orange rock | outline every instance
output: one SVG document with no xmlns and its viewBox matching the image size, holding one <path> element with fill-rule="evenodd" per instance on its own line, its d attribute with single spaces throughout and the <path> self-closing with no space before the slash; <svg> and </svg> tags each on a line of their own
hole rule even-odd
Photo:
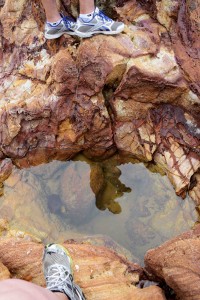
<svg viewBox="0 0 200 300">
<path fill-rule="evenodd" d="M 132 299 L 136 300 L 147 299 L 153 299 L 164 300 L 165 298 L 161 289 L 155 286 L 147 288 L 141 289 L 135 287 L 135 283 L 139 280 L 139 276 L 142 270 L 138 265 L 127 261 L 124 257 L 118 255 L 114 252 L 104 247 L 94 246 L 87 244 L 79 244 L 72 242 L 67 242 L 63 244 L 69 251 L 73 259 L 73 265 L 75 281 L 81 286 L 88 300 L 92 300 L 96 299 L 106 300 L 110 299 L 114 296 L 117 300 L 125 300 Z M 30 281 L 43 286 L 45 285 L 42 269 L 42 259 L 43 245 L 23 239 L 16 238 L 6 239 L 5 238 L 0 240 L 0 260 L 12 273 L 12 277 L 14 277 Z"/>
<path fill-rule="evenodd" d="M 148 251 L 145 257 L 145 264 L 148 274 L 155 276 L 160 279 L 165 281 L 175 292 L 178 298 L 184 300 L 189 300 L 200 299 L 200 280 L 199 276 L 200 272 L 200 266 L 199 262 L 200 258 L 200 224 L 195 229 L 182 234 L 158 247 L 159 248 L 153 249 Z"/>
<path fill-rule="evenodd" d="M 190 188 L 189 194 L 191 198 L 195 201 L 196 205 L 199 206 L 200 204 L 200 174 L 198 171 L 198 173 L 194 175 L 193 179 L 192 179 L 193 181 L 191 185 L 193 185 Z"/>
</svg>

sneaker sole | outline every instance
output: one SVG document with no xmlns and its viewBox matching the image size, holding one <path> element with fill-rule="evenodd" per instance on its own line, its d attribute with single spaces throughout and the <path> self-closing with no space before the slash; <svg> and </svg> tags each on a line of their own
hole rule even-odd
<svg viewBox="0 0 200 300">
<path fill-rule="evenodd" d="M 74 32 L 64 32 L 53 35 L 50 35 L 45 33 L 45 38 L 49 40 L 57 39 L 58 38 L 65 34 L 67 34 L 73 36 L 77 36 L 81 38 L 88 38 L 93 36 L 94 35 L 98 34 L 111 35 L 115 35 L 120 33 L 124 30 L 124 26 L 122 26 L 119 30 L 115 31 L 98 31 L 85 33 L 77 32 L 78 31 Z"/>
<path fill-rule="evenodd" d="M 76 294 L 78 291 L 79 296 L 79 300 L 81 296 L 81 299 L 86 300 L 85 296 L 81 288 L 75 283 L 73 283 L 74 286 L 76 290 Z"/>
<path fill-rule="evenodd" d="M 87 38 L 97 34 L 111 35 L 115 35 L 120 33 L 124 30 L 124 26 L 121 26 L 118 30 L 114 31 L 97 31 L 85 33 L 81 33 L 76 31 L 76 35 L 82 38 Z"/>
<path fill-rule="evenodd" d="M 45 35 L 44 35 L 46 39 L 51 40 L 56 39 L 60 37 L 65 34 L 72 35 L 73 36 L 74 35 L 78 35 L 74 32 L 61 32 L 63 33 L 59 33 L 54 35 L 46 34 L 45 32 Z"/>
</svg>

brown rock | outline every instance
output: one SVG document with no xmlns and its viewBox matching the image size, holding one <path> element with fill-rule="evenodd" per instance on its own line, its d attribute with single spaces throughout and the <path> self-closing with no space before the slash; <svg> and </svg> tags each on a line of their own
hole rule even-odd
<svg viewBox="0 0 200 300">
<path fill-rule="evenodd" d="M 86 244 L 78 244 L 70 242 L 66 242 L 64 245 L 69 250 L 74 262 L 73 267 L 75 280 L 82 288 L 88 300 L 98 299 L 105 300 L 110 299 L 114 296 L 117 300 L 140 299 L 158 299 L 164 300 L 165 298 L 160 288 L 156 287 L 157 286 L 141 289 L 137 288 L 133 285 L 138 281 L 141 268 L 137 265 L 129 262 L 125 259 L 114 252 L 103 247 L 93 246 Z M 11 239 L 4 239 L 0 240 L 0 260 L 12 271 L 11 276 L 27 280 L 43 286 L 45 285 L 42 269 L 42 256 L 43 246 L 37 243 L 20 239 L 13 238 Z"/>
<path fill-rule="evenodd" d="M 6 180 L 8 178 L 12 171 L 13 165 L 11 159 L 6 158 L 6 160 L 5 158 L 2 162 L 1 160 L 0 167 L 0 182 L 2 182 Z"/>
<path fill-rule="evenodd" d="M 144 161 L 151 161 L 152 159 L 165 171 L 175 188 L 177 194 L 182 196 L 184 198 L 187 190 L 190 184 L 190 180 L 192 176 L 198 169 L 200 165 L 200 150 L 199 135 L 197 127 L 198 119 L 191 118 L 191 116 L 176 106 L 168 105 L 162 105 L 161 107 L 152 109 L 149 112 L 146 119 L 140 120 L 129 119 L 124 122 L 120 121 L 115 124 L 115 143 L 122 153 L 134 156 Z"/>
<path fill-rule="evenodd" d="M 155 0 L 151 0 L 147 2 L 143 0 L 139 0 L 139 2 L 143 8 L 147 9 L 154 18 L 167 29 L 172 41 L 172 47 L 174 50 L 178 64 L 179 64 L 183 72 L 184 76 L 188 81 L 192 90 L 199 95 L 199 51 L 199 21 L 198 17 L 199 13 L 199 9 L 198 0 L 186 2 L 175 0 L 161 0 L 163 1 Z M 126 14 L 127 10 L 126 6 L 130 3 L 124 6 L 124 14 Z M 195 105 L 191 104 L 192 105 L 191 109 L 195 112 Z M 130 17 L 132 11 L 128 11 Z"/>
<path fill-rule="evenodd" d="M 148 274 L 155 276 L 161 280 L 164 280 L 175 292 L 178 298 L 183 300 L 190 299 L 200 299 L 200 278 L 199 280 L 200 268 L 199 262 L 200 256 L 200 226 L 198 225 L 195 229 L 187 232 L 165 243 L 159 247 L 148 251 L 145 257 L 145 264 Z"/>
<path fill-rule="evenodd" d="M 168 19 L 167 23 L 169 30 L 169 32 L 172 38 L 173 47 L 175 51 L 178 62 L 189 81 L 190 82 L 190 86 L 194 92 L 200 93 L 200 77 L 199 70 L 200 64 L 199 60 L 200 56 L 199 51 L 200 45 L 199 20 L 198 18 L 200 11 L 198 0 L 186 2 L 173 1 L 169 1 L 170 3 L 169 5 L 168 1 L 162 1 L 162 4 L 157 4 L 158 14 L 158 18 L 161 23 L 165 25 L 166 23 L 166 18 L 160 17 L 164 14 L 168 14 Z M 170 12 L 168 11 L 170 6 Z M 174 22 L 176 18 L 177 22 Z"/>
<path fill-rule="evenodd" d="M 197 173 L 193 176 L 191 184 L 189 193 L 190 197 L 194 200 L 196 205 L 199 206 L 200 204 L 200 174 L 199 172 Z"/>
<path fill-rule="evenodd" d="M 0 221 L 0 232 L 4 234 L 9 234 L 11 236 L 17 232 L 21 235 L 19 228 L 36 236 L 40 239 L 43 239 L 48 236 L 50 239 L 54 239 L 58 232 L 62 233 L 65 229 L 62 223 L 59 218 L 52 214 L 49 210 L 47 199 L 47 195 L 44 188 L 38 178 L 29 172 L 25 170 L 20 170 L 14 169 L 12 173 L 8 179 L 4 183 L 4 195 L 1 196 L 0 213 L 1 218 Z M 12 220 L 14 215 L 15 222 L 10 225 L 11 230 L 7 230 L 9 229 L 9 224 Z"/>
</svg>

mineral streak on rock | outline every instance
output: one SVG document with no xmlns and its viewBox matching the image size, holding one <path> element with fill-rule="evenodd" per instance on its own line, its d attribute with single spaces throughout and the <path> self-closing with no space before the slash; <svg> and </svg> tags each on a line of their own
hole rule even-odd
<svg viewBox="0 0 200 300">
<path fill-rule="evenodd" d="M 106 36 L 100 35 L 81 41 L 66 35 L 55 41 L 45 41 L 43 33 L 45 17 L 40 1 L 15 1 L 7 0 L 0 3 L 0 55 L 2 59 L 0 68 L 0 159 L 8 157 L 19 167 L 26 167 L 55 159 L 69 159 L 83 150 L 90 158 L 104 158 L 111 155 L 117 150 L 135 156 L 144 161 L 154 161 L 163 167 L 175 187 L 177 194 L 184 196 L 190 182 L 191 177 L 199 167 L 199 115 L 200 110 L 199 87 L 199 26 L 197 1 L 143 1 L 103 1 L 102 4 L 108 12 L 115 11 L 119 19 L 123 20 L 127 25 L 123 34 L 115 36 Z M 78 0 L 57 2 L 62 10 L 68 10 L 75 15 L 77 10 Z M 121 5 L 116 10 L 115 5 Z"/>
<path fill-rule="evenodd" d="M 150 110 L 145 120 L 131 120 L 124 122 L 120 121 L 115 124 L 115 141 L 118 149 L 129 155 L 134 155 L 143 160 L 149 161 L 153 160 L 164 169 L 175 188 L 177 194 L 184 197 L 189 185 L 191 176 L 196 172 L 200 166 L 200 162 L 199 158 L 200 152 L 199 134 L 197 129 L 189 119 L 188 121 L 188 114 L 185 113 L 184 110 L 176 106 L 168 105 L 164 105 Z"/>
<path fill-rule="evenodd" d="M 195 200 L 196 205 L 199 206 L 200 204 L 200 172 L 199 172 L 195 174 L 192 179 L 191 182 L 189 194 L 191 198 Z"/>
<path fill-rule="evenodd" d="M 199 276 L 200 272 L 200 267 L 199 263 L 200 255 L 200 224 L 195 229 L 182 234 L 175 238 L 167 242 L 155 249 L 149 250 L 146 255 L 145 258 L 146 271 L 155 278 L 163 280 L 174 290 L 176 294 L 178 299 L 185 300 L 192 300 L 200 298 L 200 280 Z"/>
<path fill-rule="evenodd" d="M 12 167 L 13 167 L 11 159 L 7 158 L 3 160 L 2 160 L 0 164 L 0 182 L 2 182 L 6 180 L 8 178 L 12 171 Z"/>
<path fill-rule="evenodd" d="M 147 300 L 149 299 L 162 300 L 166 299 L 161 289 L 156 286 L 140 289 L 135 286 L 139 279 L 142 273 L 142 269 L 139 265 L 129 262 L 125 258 L 102 246 L 94 246 L 87 244 L 82 244 L 71 241 L 68 241 L 64 243 L 73 259 L 73 268 L 75 281 L 80 285 L 88 300 L 110 300 L 113 296 L 118 300 L 140 300 L 142 299 Z M 11 273 L 11 277 L 18 278 L 30 281 L 45 287 L 45 284 L 42 268 L 42 259 L 43 245 L 39 243 L 33 242 L 29 237 L 29 240 L 20 238 L 3 238 L 0 242 L 0 260 L 3 264 L 0 264 L 0 279 L 9 278 L 9 269 Z"/>
</svg>

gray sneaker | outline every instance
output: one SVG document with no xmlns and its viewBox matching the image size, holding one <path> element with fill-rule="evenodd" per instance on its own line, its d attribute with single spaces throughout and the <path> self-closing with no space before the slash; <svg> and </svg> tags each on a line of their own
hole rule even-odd
<svg viewBox="0 0 200 300">
<path fill-rule="evenodd" d="M 97 8 L 96 8 L 92 19 L 88 22 L 86 22 L 79 17 L 77 20 L 76 25 L 76 34 L 80 37 L 85 38 L 90 37 L 95 34 L 104 34 L 109 35 L 118 34 L 124 30 L 124 23 L 122 22 L 116 22 L 111 19 L 108 17 L 102 12 Z"/>
<path fill-rule="evenodd" d="M 86 300 L 79 286 L 73 282 L 72 270 L 71 266 L 72 264 L 72 260 L 69 254 L 66 249 L 62 246 L 57 244 L 50 244 L 45 246 L 43 258 L 43 264 L 44 274 L 46 281 L 47 289 L 53 292 L 59 292 L 63 293 L 71 300 Z"/>
<path fill-rule="evenodd" d="M 64 34 L 75 35 L 76 35 L 75 31 L 75 27 L 76 23 L 75 20 L 69 17 L 63 16 L 59 24 L 55 25 L 55 26 L 47 22 L 45 25 L 45 38 L 48 39 L 54 39 L 58 38 Z"/>
</svg>

